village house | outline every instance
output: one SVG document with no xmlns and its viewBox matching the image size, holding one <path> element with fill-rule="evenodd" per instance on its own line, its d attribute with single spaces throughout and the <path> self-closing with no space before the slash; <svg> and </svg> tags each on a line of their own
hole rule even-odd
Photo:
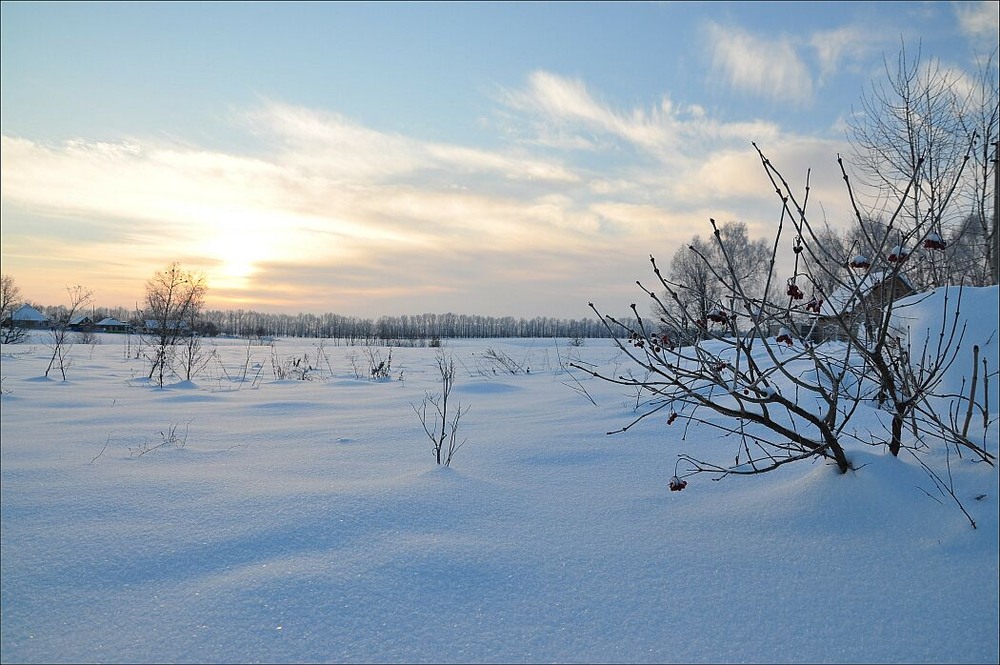
<svg viewBox="0 0 1000 665">
<path fill-rule="evenodd" d="M 96 328 L 102 332 L 115 333 L 125 333 L 131 331 L 131 325 L 112 317 L 106 317 L 95 324 Z"/>
<path fill-rule="evenodd" d="M 51 319 L 30 305 L 24 304 L 12 313 L 11 318 L 11 325 L 15 327 L 37 329 L 48 328 L 51 324 Z"/>
<path fill-rule="evenodd" d="M 91 332 L 95 330 L 95 325 L 93 320 L 90 316 L 84 315 L 76 315 L 68 321 L 67 326 L 70 330 L 81 332 Z"/>
<path fill-rule="evenodd" d="M 882 313 L 887 305 L 899 299 L 915 293 L 915 288 L 903 274 L 897 271 L 875 271 L 842 287 L 824 299 L 814 299 L 804 306 L 806 317 L 800 320 L 801 335 L 817 342 L 835 339 L 844 339 L 847 331 L 863 334 L 862 326 L 878 325 L 882 319 Z"/>
</svg>

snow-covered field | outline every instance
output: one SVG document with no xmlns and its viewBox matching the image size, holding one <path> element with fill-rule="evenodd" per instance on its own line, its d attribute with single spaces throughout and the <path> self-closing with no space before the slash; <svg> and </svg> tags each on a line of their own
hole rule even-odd
<svg viewBox="0 0 1000 665">
<path fill-rule="evenodd" d="M 277 358 L 322 354 L 314 380 L 274 379 L 271 348 L 234 340 L 212 341 L 218 356 L 195 380 L 156 388 L 143 379 L 145 364 L 127 356 L 123 336 L 101 335 L 99 345 L 74 345 L 67 381 L 43 378 L 50 352 L 40 332 L 33 343 L 2 348 L 2 662 L 998 662 L 998 470 L 951 455 L 954 486 L 979 528 L 974 530 L 952 501 L 938 492 L 918 464 L 871 446 L 850 449 L 858 470 L 843 476 L 824 463 L 790 465 L 770 475 L 716 481 L 693 475 L 682 493 L 667 490 L 679 452 L 729 456 L 732 444 L 713 432 L 667 427 L 662 417 L 615 436 L 605 435 L 635 418 L 636 394 L 564 368 L 571 356 L 607 368 L 628 367 L 609 339 L 572 347 L 564 340 L 445 340 L 458 368 L 453 399 L 471 408 L 459 424 L 465 443 L 448 469 L 434 465 L 429 442 L 411 405 L 439 388 L 434 348 L 393 348 L 390 380 L 357 379 L 353 366 L 367 367 L 366 349 L 310 340 L 277 340 Z M 530 367 L 530 373 L 494 373 L 490 350 Z M 986 339 L 997 323 L 995 305 L 974 321 L 974 333 Z M 858 419 L 880 432 L 874 412 Z M 996 428 L 987 437 L 991 453 L 997 451 Z M 996 363 L 996 336 L 987 350 Z"/>
</svg>

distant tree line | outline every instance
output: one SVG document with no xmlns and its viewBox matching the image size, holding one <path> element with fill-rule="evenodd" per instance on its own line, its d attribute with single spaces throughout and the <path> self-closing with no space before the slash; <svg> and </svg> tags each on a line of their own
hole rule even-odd
<svg viewBox="0 0 1000 665">
<path fill-rule="evenodd" d="M 510 316 L 488 316 L 450 313 L 389 316 L 369 318 L 327 313 L 318 315 L 309 313 L 287 314 L 264 313 L 251 310 L 202 310 L 192 328 L 203 336 L 227 335 L 248 338 L 272 337 L 329 338 L 348 344 L 372 345 L 418 343 L 436 338 L 602 338 L 609 334 L 602 322 L 592 318 L 568 319 L 549 317 L 517 318 Z M 96 308 L 86 313 L 95 321 L 110 317 L 140 326 L 144 315 L 126 307 Z M 63 305 L 35 307 L 56 321 L 65 318 L 68 309 Z"/>
<path fill-rule="evenodd" d="M 383 316 L 376 318 L 353 317 L 329 313 L 318 315 L 304 313 L 294 314 L 272 314 L 243 310 L 211 310 L 203 313 L 202 325 L 214 332 L 245 337 L 261 336 L 330 338 L 352 343 L 374 344 L 452 338 L 553 337 L 580 338 L 608 336 L 606 328 L 600 321 L 593 319 L 564 319 L 549 317 L 520 318 L 447 313 L 441 314 L 427 313 L 415 315 Z"/>
</svg>

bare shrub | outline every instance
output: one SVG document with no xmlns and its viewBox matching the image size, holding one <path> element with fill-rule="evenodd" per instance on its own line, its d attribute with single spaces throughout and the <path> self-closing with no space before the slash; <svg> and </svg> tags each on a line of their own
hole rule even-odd
<svg viewBox="0 0 1000 665">
<path fill-rule="evenodd" d="M 441 392 L 434 394 L 427 392 L 419 407 L 413 404 L 411 406 L 418 417 L 428 438 L 432 443 L 432 451 L 438 465 L 450 466 L 455 452 L 465 444 L 466 440 L 458 441 L 458 431 L 460 420 L 470 407 L 463 409 L 461 403 L 456 404 L 454 409 L 451 408 L 450 398 L 455 378 L 455 366 L 453 357 L 438 350 L 436 357 L 436 364 L 441 383 Z"/>
<path fill-rule="evenodd" d="M 493 373 L 496 374 L 498 369 L 505 373 L 515 375 L 523 373 L 527 373 L 530 371 L 523 364 L 518 362 L 508 354 L 504 352 L 489 348 L 485 353 L 485 358 L 493 368 Z"/>
<path fill-rule="evenodd" d="M 915 456 L 944 442 L 993 466 L 996 455 L 962 435 L 958 419 L 940 412 L 940 382 L 964 340 L 958 308 L 942 318 L 942 329 L 923 339 L 910 339 L 891 326 L 895 314 L 908 305 L 890 293 L 868 299 L 868 285 L 880 279 L 895 284 L 906 261 L 922 259 L 906 249 L 923 243 L 930 233 L 926 226 L 899 222 L 913 184 L 900 190 L 901 202 L 878 235 L 869 235 L 867 245 L 876 251 L 862 263 L 836 267 L 809 220 L 806 208 L 809 186 L 807 177 L 804 196 L 797 196 L 771 162 L 757 149 L 763 168 L 782 205 L 770 256 L 768 283 L 760 293 L 770 293 L 778 251 L 788 246 L 793 252 L 793 276 L 785 281 L 785 298 L 776 302 L 747 291 L 725 239 L 711 219 L 719 261 L 693 246 L 691 250 L 716 284 L 720 297 L 708 304 L 704 321 L 682 305 L 685 285 L 669 280 L 650 256 L 655 281 L 652 289 L 638 282 L 657 318 L 645 318 L 633 302 L 629 319 L 600 315 L 616 343 L 638 371 L 603 373 L 582 364 L 571 365 L 596 377 L 636 390 L 638 416 L 617 432 L 624 432 L 643 419 L 662 414 L 667 425 L 700 425 L 719 431 L 736 444 L 726 461 L 684 453 L 679 456 L 691 465 L 688 474 L 707 473 L 716 476 L 761 474 L 798 461 L 827 459 L 843 473 L 853 468 L 843 443 L 851 440 L 885 447 L 893 456 L 904 450 Z M 819 309 L 815 304 L 832 296 L 818 285 L 831 284 L 857 307 L 837 311 L 828 319 L 838 334 L 833 342 L 814 338 Z M 891 413 L 886 440 L 869 440 L 849 426 L 861 407 L 873 404 Z M 860 226 L 864 220 L 845 171 L 843 175 Z M 943 476 L 920 461 L 939 486 L 949 487 Z M 953 491 L 948 493 L 976 527 Z"/>
<path fill-rule="evenodd" d="M 94 346 L 100 345 L 101 342 L 96 333 L 90 330 L 83 330 L 76 333 L 76 342 L 82 344 Z"/>
<path fill-rule="evenodd" d="M 70 367 L 69 352 L 74 343 L 69 324 L 77 313 L 91 302 L 93 296 L 92 291 L 78 285 L 73 287 L 67 287 L 70 304 L 64 318 L 60 319 L 50 332 L 52 355 L 44 375 L 48 377 L 53 368 L 59 369 L 63 382 L 67 379 L 66 370 Z"/>
<path fill-rule="evenodd" d="M 383 358 L 380 350 L 367 347 L 365 351 L 368 361 L 369 376 L 371 380 L 376 381 L 388 379 L 391 375 L 392 371 L 392 351 L 390 347 L 386 358 Z"/>
<path fill-rule="evenodd" d="M 191 421 L 187 421 L 182 432 L 178 431 L 180 423 L 173 423 L 164 430 L 159 431 L 154 438 L 144 440 L 135 446 L 128 446 L 130 456 L 139 457 L 152 452 L 168 447 L 173 447 L 179 449 L 185 448 L 187 442 L 188 434 Z"/>
<path fill-rule="evenodd" d="M 351 366 L 354 375 L 356 379 L 361 379 L 365 377 L 362 368 L 360 353 L 353 349 L 346 354 L 346 358 Z"/>
</svg>

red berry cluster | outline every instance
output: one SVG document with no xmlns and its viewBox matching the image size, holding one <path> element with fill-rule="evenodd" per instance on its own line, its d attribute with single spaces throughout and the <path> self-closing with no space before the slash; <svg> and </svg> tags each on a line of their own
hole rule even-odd
<svg viewBox="0 0 1000 665">
<path fill-rule="evenodd" d="M 781 329 L 776 339 L 777 342 L 787 344 L 788 346 L 792 346 L 793 342 L 790 332 L 786 329 Z"/>
<path fill-rule="evenodd" d="M 851 268 L 861 270 L 870 268 L 871 264 L 867 257 L 861 255 L 856 256 L 850 261 L 849 266 Z"/>
<path fill-rule="evenodd" d="M 717 323 L 726 323 L 730 320 L 731 316 L 724 310 L 718 308 L 713 310 L 707 314 L 707 320 Z"/>
<path fill-rule="evenodd" d="M 793 280 L 789 280 L 787 290 L 787 295 L 791 297 L 792 299 L 799 300 L 803 299 L 804 295 L 800 288 L 797 286 Z"/>
<path fill-rule="evenodd" d="M 946 243 L 941 237 L 941 236 L 935 233 L 931 233 L 924 239 L 923 247 L 927 249 L 940 250 L 944 250 L 946 247 Z"/>
<path fill-rule="evenodd" d="M 822 299 L 814 298 L 808 302 L 805 307 L 806 310 L 818 314 L 820 313 L 823 301 Z"/>
<path fill-rule="evenodd" d="M 674 348 L 668 335 L 665 334 L 661 336 L 653 335 L 647 340 L 641 335 L 635 331 L 631 331 L 629 337 L 629 341 L 635 348 L 645 348 L 648 340 L 651 350 L 656 353 L 659 353 L 663 347 Z"/>
<path fill-rule="evenodd" d="M 678 478 L 677 476 L 673 476 L 669 483 L 669 487 L 670 491 L 680 491 L 684 489 L 687 485 L 686 481 Z"/>
<path fill-rule="evenodd" d="M 676 420 L 678 416 L 677 412 L 673 411 L 672 411 L 667 420 L 667 425 L 672 425 Z"/>
<path fill-rule="evenodd" d="M 893 263 L 902 263 L 908 258 L 909 254 L 903 247 L 899 246 L 893 248 L 887 258 L 888 262 Z"/>
</svg>

